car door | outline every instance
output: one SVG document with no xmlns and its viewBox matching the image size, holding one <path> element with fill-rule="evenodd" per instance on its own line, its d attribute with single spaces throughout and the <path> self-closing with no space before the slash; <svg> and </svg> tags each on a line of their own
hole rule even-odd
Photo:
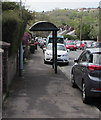
<svg viewBox="0 0 101 120">
<path fill-rule="evenodd" d="M 81 55 L 79 57 L 76 63 L 75 62 L 74 71 L 75 81 L 77 85 L 78 85 L 80 77 L 80 72 L 79 74 L 80 70 L 80 64 L 83 56 L 85 52 L 83 51 Z"/>
<path fill-rule="evenodd" d="M 75 71 L 77 72 L 75 72 L 76 74 L 76 82 L 80 89 L 82 86 L 82 78 L 84 77 L 85 71 L 87 65 L 88 59 L 88 52 L 86 51 L 84 51 L 79 58 L 78 61 Z"/>
</svg>

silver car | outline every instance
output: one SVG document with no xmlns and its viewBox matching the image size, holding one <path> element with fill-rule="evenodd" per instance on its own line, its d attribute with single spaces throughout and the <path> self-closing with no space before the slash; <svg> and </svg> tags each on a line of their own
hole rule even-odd
<svg viewBox="0 0 101 120">
<path fill-rule="evenodd" d="M 79 57 L 79 58 L 74 60 L 75 62 L 74 66 L 72 67 L 71 74 L 71 79 L 72 87 L 77 87 L 77 86 L 81 89 L 82 93 L 82 99 L 84 103 L 85 103 L 89 102 L 89 98 L 92 97 L 97 97 L 101 96 L 101 48 L 91 48 L 84 50 Z"/>
</svg>

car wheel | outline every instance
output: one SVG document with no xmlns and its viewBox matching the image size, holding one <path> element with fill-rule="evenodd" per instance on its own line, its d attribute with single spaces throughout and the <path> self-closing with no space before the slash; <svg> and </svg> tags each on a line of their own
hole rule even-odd
<svg viewBox="0 0 101 120">
<path fill-rule="evenodd" d="M 83 81 L 82 86 L 82 97 L 83 103 L 86 103 L 86 105 L 89 101 L 89 97 L 87 96 L 86 87 L 85 81 Z"/>
<path fill-rule="evenodd" d="M 67 65 L 70 63 L 68 62 L 66 63 L 64 64 Z"/>
<path fill-rule="evenodd" d="M 47 64 L 47 61 L 44 60 L 44 64 Z"/>
<path fill-rule="evenodd" d="M 76 88 L 77 86 L 75 82 L 75 79 L 73 73 L 71 75 L 71 83 L 73 88 Z"/>
</svg>

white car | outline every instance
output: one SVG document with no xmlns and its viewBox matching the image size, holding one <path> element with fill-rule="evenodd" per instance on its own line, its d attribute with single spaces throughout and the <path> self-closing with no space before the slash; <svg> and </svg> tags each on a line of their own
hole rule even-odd
<svg viewBox="0 0 101 120">
<path fill-rule="evenodd" d="M 58 43 L 57 44 L 57 63 L 64 63 L 68 64 L 69 63 L 69 59 L 68 52 L 66 49 L 64 44 Z M 52 63 L 53 62 L 52 55 L 53 51 L 52 50 L 52 43 L 49 43 L 47 46 L 47 47 L 44 53 L 44 61 L 45 65 L 47 63 Z"/>
</svg>

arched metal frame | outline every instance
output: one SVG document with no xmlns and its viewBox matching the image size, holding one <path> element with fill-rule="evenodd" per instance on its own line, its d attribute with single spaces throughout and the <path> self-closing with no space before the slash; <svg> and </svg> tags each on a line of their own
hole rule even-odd
<svg viewBox="0 0 101 120">
<path fill-rule="evenodd" d="M 55 71 L 56 74 L 57 72 L 57 32 L 59 29 L 52 23 L 45 21 L 40 21 L 38 22 L 37 22 L 30 27 L 29 30 L 32 31 L 52 31 L 53 43 L 53 68 Z"/>
</svg>

